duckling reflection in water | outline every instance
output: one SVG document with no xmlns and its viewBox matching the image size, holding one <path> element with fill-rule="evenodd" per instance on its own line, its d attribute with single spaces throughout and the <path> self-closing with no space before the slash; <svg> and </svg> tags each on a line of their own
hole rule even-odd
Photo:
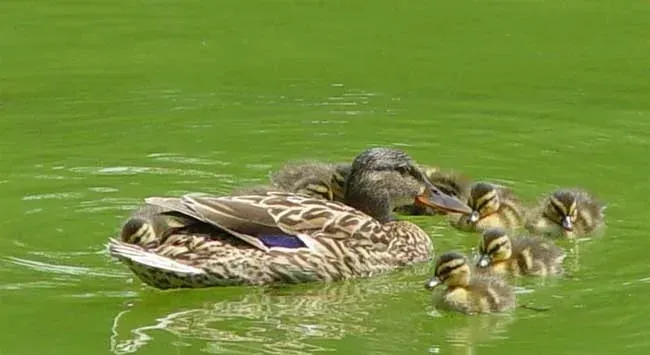
<svg viewBox="0 0 650 355">
<path fill-rule="evenodd" d="M 479 244 L 479 257 L 477 263 L 477 268 L 486 272 L 497 275 L 521 276 L 526 275 L 541 276 L 558 275 L 563 273 L 562 263 L 566 256 L 563 250 L 557 246 L 551 241 L 533 237 L 510 238 L 504 229 L 496 228 L 491 228 L 482 233 Z"/>
<path fill-rule="evenodd" d="M 502 278 L 472 273 L 472 269 L 466 256 L 457 252 L 447 252 L 437 258 L 435 266 L 435 276 L 429 280 L 426 286 L 430 290 L 442 285 L 446 286 L 439 301 L 437 306 L 468 314 L 503 312 L 515 307 L 515 298 L 514 289 Z"/>
<path fill-rule="evenodd" d="M 462 215 L 454 214 L 450 221 L 453 226 L 460 230 L 467 231 L 483 231 L 489 228 L 495 227 L 512 230 L 519 228 L 524 222 L 525 209 L 520 201 L 511 190 L 505 187 L 486 182 L 477 182 L 472 185 L 469 192 L 468 204 L 472 210 L 471 214 Z"/>
<path fill-rule="evenodd" d="M 529 213 L 525 226 L 530 232 L 541 235 L 551 237 L 561 237 L 572 239 L 579 237 L 583 237 L 590 236 L 596 232 L 601 231 L 604 226 L 604 215 L 605 205 L 599 201 L 586 191 L 578 189 L 559 189 L 550 194 L 551 195 L 542 200 L 538 207 L 534 209 Z"/>
</svg>

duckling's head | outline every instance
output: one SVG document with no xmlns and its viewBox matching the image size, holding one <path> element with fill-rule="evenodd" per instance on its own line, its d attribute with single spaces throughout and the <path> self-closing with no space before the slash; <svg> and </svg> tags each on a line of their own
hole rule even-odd
<svg viewBox="0 0 650 355">
<path fill-rule="evenodd" d="M 335 166 L 333 175 L 332 176 L 330 184 L 333 192 L 334 200 L 339 201 L 343 201 L 345 194 L 345 183 L 351 169 L 351 164 L 339 164 Z"/>
<path fill-rule="evenodd" d="M 328 200 L 333 200 L 333 190 L 328 181 L 314 177 L 309 177 L 298 180 L 294 187 L 295 192 L 298 193 L 321 198 Z"/>
<path fill-rule="evenodd" d="M 423 205 L 439 209 L 462 213 L 469 213 L 470 209 L 466 204 L 456 198 L 444 193 L 432 184 L 421 170 L 408 155 L 401 151 L 389 148 L 370 148 L 358 155 L 353 162 L 345 184 L 345 203 L 364 212 L 380 221 L 385 222 L 391 219 L 391 212 L 395 206 L 412 204 L 416 202 Z"/>
<path fill-rule="evenodd" d="M 156 238 L 156 232 L 153 225 L 148 221 L 142 218 L 134 217 L 127 220 L 122 227 L 120 234 L 120 239 L 126 243 L 138 245 L 145 245 L 155 240 Z"/>
<path fill-rule="evenodd" d="M 436 175 L 440 173 L 440 169 L 438 167 L 434 166 L 420 165 L 420 167 L 424 173 L 426 177 L 430 180 L 433 180 L 436 176 Z"/>
<path fill-rule="evenodd" d="M 457 252 L 448 252 L 439 256 L 436 261 L 435 272 L 434 277 L 429 280 L 426 285 L 427 289 L 432 289 L 441 284 L 444 284 L 449 287 L 465 287 L 469 285 L 471 274 L 470 266 L 468 260 L 464 254 Z"/>
<path fill-rule="evenodd" d="M 578 203 L 577 194 L 573 191 L 565 189 L 555 191 L 548 199 L 544 211 L 544 216 L 561 226 L 565 231 L 572 231 L 575 223 L 578 217 Z"/>
<path fill-rule="evenodd" d="M 472 223 L 477 223 L 480 219 L 498 211 L 501 203 L 497 187 L 491 183 L 483 182 L 478 182 L 472 185 L 468 199 L 468 204 L 472 211 L 469 217 L 469 221 Z"/>
<path fill-rule="evenodd" d="M 479 267 L 483 268 L 487 267 L 493 263 L 509 259 L 512 254 L 512 246 L 511 241 L 505 230 L 500 228 L 490 228 L 483 232 L 479 244 L 479 258 L 476 265 Z"/>
</svg>

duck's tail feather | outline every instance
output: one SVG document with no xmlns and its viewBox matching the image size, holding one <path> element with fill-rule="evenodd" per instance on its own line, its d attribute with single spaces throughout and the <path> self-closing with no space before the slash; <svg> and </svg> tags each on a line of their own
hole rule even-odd
<svg viewBox="0 0 650 355">
<path fill-rule="evenodd" d="M 131 263 L 136 264 L 150 268 L 181 274 L 193 275 L 206 274 L 204 270 L 192 266 L 177 262 L 169 258 L 161 256 L 143 249 L 135 245 L 130 244 L 111 238 L 107 244 L 107 248 L 110 254 L 115 257 L 122 260 L 127 260 Z"/>
</svg>

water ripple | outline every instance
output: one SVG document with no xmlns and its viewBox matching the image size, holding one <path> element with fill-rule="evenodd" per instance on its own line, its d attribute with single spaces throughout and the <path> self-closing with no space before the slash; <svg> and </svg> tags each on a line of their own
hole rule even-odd
<svg viewBox="0 0 650 355">
<path fill-rule="evenodd" d="M 58 193 L 50 193 L 31 195 L 27 195 L 23 197 L 23 200 L 33 200 L 56 199 L 75 199 L 83 197 L 83 194 L 78 192 L 62 192 Z"/>
<path fill-rule="evenodd" d="M 33 270 L 42 272 L 66 275 L 83 276 L 96 276 L 114 278 L 123 278 L 124 276 L 129 274 L 125 272 L 118 272 L 110 270 L 101 270 L 97 268 L 83 267 L 79 266 L 61 265 L 52 264 L 43 262 L 15 257 L 9 257 L 4 259 L 9 263 L 27 268 Z"/>
<path fill-rule="evenodd" d="M 140 174 L 163 175 L 195 176 L 200 177 L 225 179 L 232 178 L 232 174 L 220 174 L 207 171 L 191 169 L 179 169 L 155 167 L 133 166 L 122 166 L 104 167 L 99 166 L 95 167 L 73 167 L 68 170 L 72 172 L 94 175 L 135 175 Z"/>
</svg>

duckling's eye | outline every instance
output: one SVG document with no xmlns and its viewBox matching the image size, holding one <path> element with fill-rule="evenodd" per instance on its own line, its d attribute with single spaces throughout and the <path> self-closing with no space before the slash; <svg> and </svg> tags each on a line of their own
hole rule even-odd
<svg viewBox="0 0 650 355">
<path fill-rule="evenodd" d="M 559 216 L 565 216 L 566 214 L 564 210 L 556 204 L 554 203 L 550 203 L 551 208 L 554 213 Z"/>
<path fill-rule="evenodd" d="M 485 206 L 492 202 L 497 197 L 495 196 L 491 196 L 491 197 L 481 202 L 476 209 L 479 210 L 481 210 L 485 208 Z"/>
<path fill-rule="evenodd" d="M 435 275 L 439 277 L 440 278 L 444 277 L 443 276 L 443 275 L 447 275 L 451 270 L 452 269 L 448 267 L 444 267 L 444 268 L 439 269 L 437 275 Z"/>
</svg>

